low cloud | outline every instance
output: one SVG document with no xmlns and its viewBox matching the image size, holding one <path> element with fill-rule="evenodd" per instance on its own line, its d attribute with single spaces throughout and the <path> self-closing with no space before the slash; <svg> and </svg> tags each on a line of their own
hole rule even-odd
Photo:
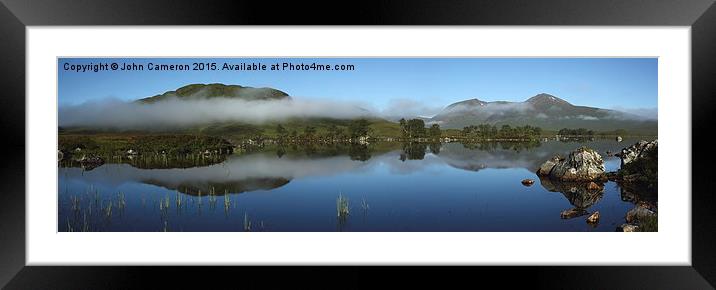
<svg viewBox="0 0 716 290">
<path fill-rule="evenodd" d="M 346 118 L 350 119 L 371 116 L 372 114 L 355 103 L 330 101 L 326 100 L 285 100 L 263 101 L 248 101 L 225 98 L 215 98 L 203 100 L 183 100 L 173 99 L 147 104 L 110 99 L 89 102 L 78 105 L 63 106 L 59 108 L 59 125 L 65 127 L 73 127 L 77 126 L 97 128 L 146 129 L 158 129 L 203 124 L 216 122 L 235 121 L 250 123 L 261 123 L 269 121 L 299 118 L 319 117 L 326 118 Z"/>
<path fill-rule="evenodd" d="M 442 106 L 433 106 L 425 105 L 424 103 L 407 99 L 395 99 L 390 101 L 385 109 L 379 110 L 379 114 L 384 117 L 391 120 L 397 120 L 401 118 L 428 117 L 434 116 L 442 110 Z"/>
<path fill-rule="evenodd" d="M 584 120 L 599 120 L 599 118 L 591 116 L 583 115 L 578 115 L 576 118 Z"/>
<path fill-rule="evenodd" d="M 658 108 L 628 108 L 618 107 L 614 107 L 611 109 L 625 113 L 629 116 L 636 118 L 652 120 L 658 120 Z"/>
<path fill-rule="evenodd" d="M 460 104 L 448 109 L 450 113 L 467 112 L 471 112 L 478 113 L 484 116 L 488 117 L 494 115 L 503 115 L 507 113 L 523 112 L 535 109 L 531 104 L 523 102 L 492 102 L 481 105 L 476 105 Z"/>
</svg>

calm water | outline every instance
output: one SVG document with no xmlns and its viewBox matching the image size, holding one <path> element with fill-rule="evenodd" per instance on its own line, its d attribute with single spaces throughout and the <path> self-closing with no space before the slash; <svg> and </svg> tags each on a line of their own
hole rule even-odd
<svg viewBox="0 0 716 290">
<path fill-rule="evenodd" d="M 624 214 L 633 207 L 636 200 L 645 199 L 655 201 L 655 197 L 647 194 L 625 192 L 612 182 L 607 182 L 603 192 L 590 193 L 568 186 L 542 181 L 533 173 L 541 163 L 556 153 L 565 154 L 584 144 L 599 151 L 605 159 L 608 172 L 619 168 L 619 158 L 606 156 L 605 151 L 615 152 L 639 140 L 626 138 L 621 144 L 611 139 L 598 139 L 594 141 L 574 142 L 549 141 L 535 144 L 491 143 L 467 145 L 456 143 L 426 145 L 374 144 L 368 147 L 323 149 L 309 148 L 269 148 L 253 153 L 231 155 L 222 163 L 201 167 L 149 169 L 135 167 L 129 164 L 106 164 L 88 171 L 81 168 L 59 167 L 59 192 L 58 231 L 383 231 L 612 231 L 624 222 Z M 559 212 L 576 206 L 584 208 L 589 212 L 600 211 L 600 223 L 593 227 L 585 222 L 585 216 L 561 220 Z M 336 201 L 340 194 L 348 198 L 350 214 L 344 218 L 338 218 Z M 535 185 L 524 187 L 520 181 L 526 178 L 535 179 Z"/>
</svg>

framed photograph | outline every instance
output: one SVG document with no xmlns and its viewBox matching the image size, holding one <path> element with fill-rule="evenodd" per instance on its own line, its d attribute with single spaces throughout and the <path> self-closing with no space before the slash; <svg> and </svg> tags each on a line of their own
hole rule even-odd
<svg viewBox="0 0 716 290">
<path fill-rule="evenodd" d="M 8 145 L 2 199 L 2 282 L 8 289 L 59 288 L 142 287 L 141 279 L 126 281 L 129 276 L 164 281 L 163 275 L 234 275 L 237 267 L 208 268 L 200 266 L 300 265 L 304 266 L 441 265 L 481 266 L 480 273 L 494 280 L 497 274 L 527 277 L 514 283 L 552 287 L 579 285 L 589 288 L 711 288 L 716 284 L 713 183 L 707 174 L 712 157 L 706 137 L 713 106 L 716 34 L 714 1 L 605 2 L 481 3 L 360 3 L 353 12 L 329 5 L 318 19 L 312 5 L 273 6 L 251 2 L 236 2 L 198 9 L 190 2 L 148 3 L 119 1 L 91 4 L 68 1 L 6 1 L 1 8 L 4 90 L 2 119 Z M 381 276 L 379 269 L 340 267 L 331 276 Z M 244 275 L 257 275 L 267 270 L 242 267 Z M 315 270 L 280 269 L 304 277 Z M 196 266 L 176 269 L 137 266 Z M 427 270 L 417 267 L 407 278 Z M 169 283 L 185 286 L 183 278 Z"/>
</svg>

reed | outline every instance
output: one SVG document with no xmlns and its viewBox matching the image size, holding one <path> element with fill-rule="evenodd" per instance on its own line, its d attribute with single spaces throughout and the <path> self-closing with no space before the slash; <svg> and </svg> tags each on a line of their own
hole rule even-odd
<svg viewBox="0 0 716 290">
<path fill-rule="evenodd" d="M 245 211 L 244 218 L 244 231 L 248 232 L 251 231 L 251 221 L 250 221 L 247 213 Z"/>
<path fill-rule="evenodd" d="M 227 191 L 225 191 L 224 198 L 224 205 L 225 213 L 228 215 L 230 209 L 231 203 L 231 198 Z"/>
<path fill-rule="evenodd" d="M 111 200 L 110 200 L 107 206 L 104 210 L 105 215 L 107 218 L 111 218 L 112 214 L 112 210 L 113 204 Z"/>
<path fill-rule="evenodd" d="M 67 228 L 68 232 L 74 232 L 73 228 L 70 222 L 69 217 L 67 219 Z"/>
<path fill-rule="evenodd" d="M 181 194 L 177 191 L 175 191 L 175 200 L 176 206 L 178 210 L 182 208 L 182 198 Z"/>
<path fill-rule="evenodd" d="M 77 196 L 71 196 L 70 199 L 71 203 L 71 207 L 72 211 L 76 212 L 80 210 L 81 204 L 80 198 Z"/>
<path fill-rule="evenodd" d="M 350 212 L 349 207 L 349 199 L 341 195 L 340 193 L 336 203 L 337 205 L 337 215 L 338 217 L 343 219 L 347 217 L 348 216 Z"/>
<path fill-rule="evenodd" d="M 124 193 L 120 191 L 118 194 L 118 208 L 119 210 L 123 210 L 126 206 L 126 198 Z"/>
</svg>

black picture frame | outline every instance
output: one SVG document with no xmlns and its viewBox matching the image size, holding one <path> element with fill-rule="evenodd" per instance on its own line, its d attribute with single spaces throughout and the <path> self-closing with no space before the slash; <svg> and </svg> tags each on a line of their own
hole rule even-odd
<svg viewBox="0 0 716 290">
<path fill-rule="evenodd" d="M 477 1 L 430 1 L 426 0 L 398 1 L 241 1 L 158 1 L 120 0 L 104 1 L 0 0 L 0 70 L 2 77 L 0 127 L 3 131 L 4 152 L 0 188 L 0 284 L 8 289 L 107 288 L 145 288 L 144 279 L 161 280 L 164 286 L 198 283 L 205 288 L 213 283 L 222 284 L 222 279 L 164 279 L 165 274 L 174 277 L 197 277 L 245 275 L 290 276 L 290 279 L 245 279 L 239 286 L 264 285 L 283 281 L 312 283 L 326 281 L 326 277 L 346 277 L 360 285 L 366 278 L 389 278 L 393 281 L 408 280 L 423 283 L 436 277 L 445 284 L 480 277 L 480 283 L 491 280 L 507 286 L 516 284 L 562 288 L 656 288 L 679 289 L 713 288 L 716 283 L 716 196 L 713 192 L 716 182 L 708 169 L 715 159 L 706 133 L 713 122 L 716 85 L 716 7 L 713 0 L 688 1 L 668 0 L 641 1 L 631 0 L 604 0 L 600 1 L 568 0 L 532 1 L 527 0 Z M 692 264 L 688 266 L 622 266 L 498 267 L 485 267 L 455 270 L 450 268 L 439 272 L 449 277 L 435 276 L 435 270 L 422 268 L 394 269 L 355 267 L 325 268 L 296 268 L 176 267 L 93 267 L 25 266 L 25 158 L 27 154 L 25 140 L 25 27 L 41 25 L 57 26 L 90 25 L 542 25 L 691 26 L 692 97 L 683 99 L 692 103 L 692 153 L 684 152 L 683 158 L 691 158 L 691 170 L 692 218 Z M 623 254 L 628 255 L 630 245 L 625 245 Z M 689 194 L 685 192 L 665 192 L 664 194 Z M 334 272 L 323 276 L 324 271 Z"/>
</svg>

